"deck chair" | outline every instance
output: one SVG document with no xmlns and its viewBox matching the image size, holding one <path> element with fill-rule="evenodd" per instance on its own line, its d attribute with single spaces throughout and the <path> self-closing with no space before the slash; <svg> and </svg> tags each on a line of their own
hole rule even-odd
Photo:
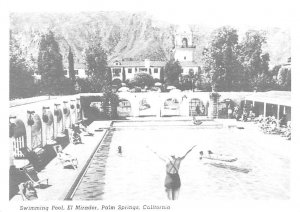
<svg viewBox="0 0 300 212">
<path fill-rule="evenodd" d="M 23 168 L 25 173 L 29 179 L 33 184 L 34 187 L 38 186 L 38 188 L 39 186 L 40 188 L 43 183 L 42 182 L 46 181 L 47 186 L 48 184 L 48 178 L 44 179 L 39 179 L 38 175 L 36 171 L 32 165 L 30 164 L 28 165 Z"/>
<path fill-rule="evenodd" d="M 58 160 L 60 161 L 64 168 L 67 167 L 74 167 L 72 168 L 77 169 L 78 165 L 78 161 L 77 158 L 74 157 L 69 154 L 63 152 L 62 149 L 61 145 L 57 145 L 53 146 L 53 147 L 57 155 Z"/>
</svg>

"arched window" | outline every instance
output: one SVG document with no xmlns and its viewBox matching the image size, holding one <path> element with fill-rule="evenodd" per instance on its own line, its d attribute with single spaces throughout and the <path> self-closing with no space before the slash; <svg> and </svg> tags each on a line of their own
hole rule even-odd
<svg viewBox="0 0 300 212">
<path fill-rule="evenodd" d="M 182 47 L 184 48 L 188 47 L 188 42 L 187 38 L 183 38 L 182 41 Z"/>
<path fill-rule="evenodd" d="M 201 100 L 197 98 L 194 98 L 190 100 L 189 105 L 189 116 L 200 115 L 205 115 L 205 108 L 203 102 Z"/>
<path fill-rule="evenodd" d="M 42 124 L 41 119 L 38 114 L 35 114 L 33 117 L 34 123 L 31 127 L 31 147 L 33 150 L 37 148 L 41 148 L 42 146 L 42 134 L 41 136 Z"/>
<path fill-rule="evenodd" d="M 118 115 L 121 116 L 129 116 L 131 111 L 131 104 L 128 100 L 124 99 L 121 99 L 119 102 L 119 104 L 117 108 Z"/>
<path fill-rule="evenodd" d="M 18 118 L 15 122 L 15 126 L 14 128 L 13 135 L 14 139 L 13 140 L 13 146 L 12 148 L 13 152 L 13 156 L 16 158 L 24 158 L 24 156 L 20 150 L 22 148 L 27 148 L 27 138 L 25 125 L 23 121 L 19 119 Z"/>
<path fill-rule="evenodd" d="M 118 61 L 114 61 L 114 65 L 120 65 L 122 64 Z"/>
</svg>

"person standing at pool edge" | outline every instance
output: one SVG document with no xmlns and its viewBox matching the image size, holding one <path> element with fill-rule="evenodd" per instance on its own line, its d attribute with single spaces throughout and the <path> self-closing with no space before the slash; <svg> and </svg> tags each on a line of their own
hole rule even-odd
<svg viewBox="0 0 300 212">
<path fill-rule="evenodd" d="M 157 155 L 160 159 L 166 162 L 166 169 L 165 188 L 166 192 L 169 200 L 177 200 L 178 198 L 181 185 L 181 179 L 180 181 L 179 171 L 180 165 L 182 161 L 187 155 L 188 153 L 192 151 L 192 149 L 196 146 L 195 144 L 192 148 L 187 151 L 185 155 L 181 157 L 177 157 L 173 154 L 172 153 L 171 158 L 166 159 L 158 155 L 156 151 L 155 153 L 152 149 L 151 151 Z"/>
</svg>

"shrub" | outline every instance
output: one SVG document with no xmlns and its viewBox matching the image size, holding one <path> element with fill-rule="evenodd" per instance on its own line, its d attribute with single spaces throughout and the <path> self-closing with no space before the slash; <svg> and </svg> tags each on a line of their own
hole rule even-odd
<svg viewBox="0 0 300 212">
<path fill-rule="evenodd" d="M 154 84 L 154 80 L 152 76 L 146 73 L 137 73 L 136 75 L 135 73 L 133 80 L 131 82 L 133 86 L 136 86 L 144 88 L 145 86 L 150 87 L 152 87 Z"/>
</svg>

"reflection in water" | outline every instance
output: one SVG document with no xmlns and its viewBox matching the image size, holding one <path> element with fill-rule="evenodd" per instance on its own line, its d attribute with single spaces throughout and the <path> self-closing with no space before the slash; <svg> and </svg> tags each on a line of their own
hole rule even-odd
<svg viewBox="0 0 300 212">
<path fill-rule="evenodd" d="M 251 171 L 251 169 L 243 168 L 232 165 L 230 165 L 222 163 L 207 163 L 209 164 L 216 167 L 221 168 L 222 168 L 234 171 L 240 172 L 247 173 Z"/>
</svg>

